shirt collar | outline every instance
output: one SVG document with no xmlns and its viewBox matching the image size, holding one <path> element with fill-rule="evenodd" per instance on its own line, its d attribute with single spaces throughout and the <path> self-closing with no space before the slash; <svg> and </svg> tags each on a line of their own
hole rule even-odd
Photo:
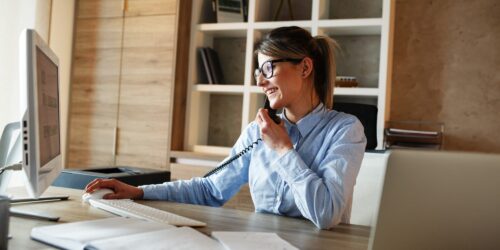
<svg viewBox="0 0 500 250">
<path fill-rule="evenodd" d="M 290 132 L 291 128 L 291 127 L 296 126 L 298 129 L 302 137 L 306 136 L 318 123 L 322 118 L 326 112 L 326 109 L 324 105 L 320 102 L 315 109 L 302 118 L 295 124 L 294 124 L 287 119 L 284 110 L 281 114 L 281 118 L 285 121 L 285 128 L 286 126 L 288 132 Z"/>
</svg>

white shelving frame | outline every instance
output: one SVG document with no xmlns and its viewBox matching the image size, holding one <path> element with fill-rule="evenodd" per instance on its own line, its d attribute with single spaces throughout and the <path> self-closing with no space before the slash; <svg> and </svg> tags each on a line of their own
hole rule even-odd
<svg viewBox="0 0 500 250">
<path fill-rule="evenodd" d="M 330 0 L 311 0 L 311 19 L 295 21 L 257 21 L 265 7 L 262 3 L 268 0 L 249 0 L 248 22 L 230 23 L 199 23 L 202 18 L 202 0 L 193 0 L 189 61 L 188 88 L 186 123 L 184 150 L 205 153 L 224 154 L 229 152 L 230 147 L 207 146 L 210 98 L 210 94 L 230 94 L 242 96 L 243 102 L 242 108 L 241 131 L 252 121 L 257 110 L 262 104 L 263 95 L 259 87 L 255 86 L 252 78 L 253 46 L 263 33 L 278 27 L 295 25 L 309 30 L 313 36 L 325 34 L 344 35 L 380 35 L 380 52 L 378 82 L 378 87 L 335 88 L 334 95 L 361 98 L 375 98 L 378 107 L 377 130 L 377 149 L 381 149 L 383 144 L 383 131 L 385 123 L 389 118 L 389 105 L 392 62 L 392 38 L 394 14 L 394 0 L 382 0 L 382 17 L 376 18 L 327 19 Z M 218 85 L 198 84 L 196 59 L 197 48 L 203 46 L 211 46 L 213 42 L 213 37 L 233 37 L 246 38 L 244 81 L 241 85 Z"/>
</svg>

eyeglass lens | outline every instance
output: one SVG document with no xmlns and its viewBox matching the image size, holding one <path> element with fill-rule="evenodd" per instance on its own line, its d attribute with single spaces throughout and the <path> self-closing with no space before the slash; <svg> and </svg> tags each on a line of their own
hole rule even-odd
<svg viewBox="0 0 500 250">
<path fill-rule="evenodd" d="M 273 73 L 273 65 L 272 61 L 266 61 L 266 63 L 265 61 L 259 70 L 259 68 L 255 69 L 254 76 L 257 82 L 260 74 L 262 73 L 265 78 L 268 79 L 272 77 Z"/>
</svg>

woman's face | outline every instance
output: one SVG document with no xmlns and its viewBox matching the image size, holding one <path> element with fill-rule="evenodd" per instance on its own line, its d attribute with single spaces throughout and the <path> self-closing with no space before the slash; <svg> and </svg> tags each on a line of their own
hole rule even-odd
<svg viewBox="0 0 500 250">
<path fill-rule="evenodd" d="M 303 85 L 302 72 L 302 63 L 295 64 L 291 62 L 277 62 L 273 64 L 273 76 L 267 80 L 262 73 L 256 79 L 258 86 L 262 88 L 263 91 L 270 102 L 271 108 L 276 109 L 287 107 L 291 107 L 304 94 L 302 90 Z M 262 67 L 263 63 L 269 60 L 281 59 L 283 58 L 276 58 L 267 56 L 259 53 L 258 58 L 259 67 Z"/>
</svg>

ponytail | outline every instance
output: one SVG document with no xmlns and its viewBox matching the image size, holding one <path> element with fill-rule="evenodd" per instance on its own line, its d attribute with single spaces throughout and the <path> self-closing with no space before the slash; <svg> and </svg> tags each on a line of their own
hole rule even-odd
<svg viewBox="0 0 500 250">
<path fill-rule="evenodd" d="M 334 87 L 336 76 L 336 71 L 335 52 L 338 47 L 337 43 L 332 39 L 328 37 L 324 36 L 317 36 L 312 40 L 316 45 L 317 49 L 316 53 L 313 53 L 316 68 L 315 73 L 315 88 L 316 92 L 320 99 L 328 109 L 333 109 L 333 99 Z"/>
</svg>

